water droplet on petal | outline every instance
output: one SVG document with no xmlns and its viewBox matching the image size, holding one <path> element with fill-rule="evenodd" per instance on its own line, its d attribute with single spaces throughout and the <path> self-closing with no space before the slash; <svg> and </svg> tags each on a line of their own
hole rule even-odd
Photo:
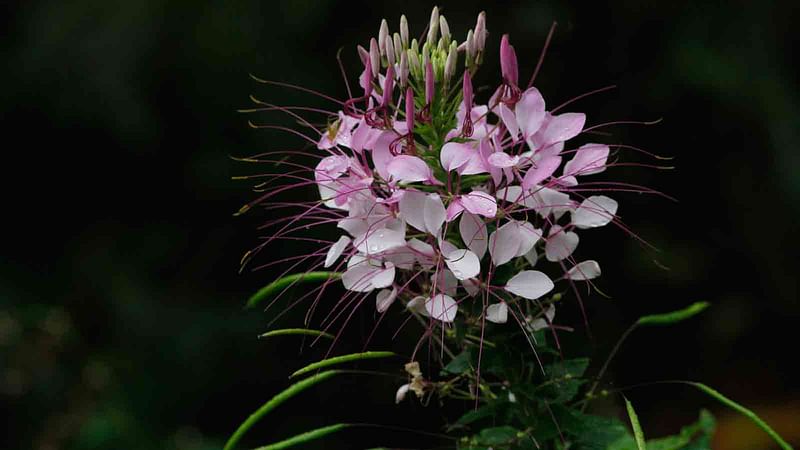
<svg viewBox="0 0 800 450">
<path fill-rule="evenodd" d="M 377 252 L 379 247 L 378 246 L 377 244 L 371 244 L 369 247 L 370 251 L 373 252 Z"/>
</svg>

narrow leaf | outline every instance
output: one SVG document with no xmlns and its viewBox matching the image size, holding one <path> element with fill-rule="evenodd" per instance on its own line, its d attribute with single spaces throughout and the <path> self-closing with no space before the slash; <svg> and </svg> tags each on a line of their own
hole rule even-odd
<svg viewBox="0 0 800 450">
<path fill-rule="evenodd" d="M 318 374 L 300 381 L 292 385 L 288 388 L 275 396 L 263 405 L 246 419 L 237 429 L 229 439 L 223 450 L 232 450 L 250 428 L 273 409 L 292 397 L 310 387 L 335 375 L 340 373 L 340 371 L 334 370 L 330 370 Z"/>
<path fill-rule="evenodd" d="M 704 384 L 697 382 L 685 382 L 695 387 L 732 409 L 740 413 L 749 419 L 764 431 L 784 450 L 793 450 L 791 446 L 776 432 L 765 422 L 752 411 L 728 398 L 712 388 Z"/>
<path fill-rule="evenodd" d="M 357 353 L 339 356 L 322 360 L 308 365 L 294 372 L 290 377 L 291 378 L 322 368 L 342 363 L 367 359 L 374 359 L 394 356 L 396 353 L 385 351 L 368 351 L 370 352 Z"/>
<path fill-rule="evenodd" d="M 711 305 L 707 302 L 697 302 L 683 309 L 667 313 L 643 316 L 637 320 L 636 325 L 667 325 L 683 321 L 692 317 L 698 314 Z"/>
<path fill-rule="evenodd" d="M 323 437 L 341 430 L 350 426 L 349 424 L 335 424 L 305 432 L 279 442 L 265 446 L 256 448 L 255 450 L 281 450 L 300 444 L 306 443 Z"/>
<path fill-rule="evenodd" d="M 318 272 L 297 273 L 285 276 L 274 281 L 268 285 L 262 288 L 249 298 L 245 307 L 251 308 L 256 306 L 265 300 L 279 294 L 289 287 L 299 283 L 322 282 L 332 279 L 341 277 L 341 273 L 337 272 L 318 271 Z"/>
<path fill-rule="evenodd" d="M 630 420 L 638 450 L 646 450 L 646 446 L 644 434 L 640 424 L 636 413 L 631 402 L 626 398 L 624 398 L 628 415 Z"/>
<path fill-rule="evenodd" d="M 319 336 L 331 339 L 335 338 L 331 334 L 316 330 L 300 328 L 289 328 L 285 329 L 272 330 L 263 334 L 259 335 L 259 338 L 263 338 L 276 336 L 289 335 L 302 335 Z"/>
</svg>

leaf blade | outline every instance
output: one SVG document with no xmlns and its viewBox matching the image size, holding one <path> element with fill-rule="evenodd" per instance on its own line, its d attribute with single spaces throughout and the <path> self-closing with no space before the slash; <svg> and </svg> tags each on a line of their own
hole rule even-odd
<svg viewBox="0 0 800 450">
<path fill-rule="evenodd" d="M 290 375 L 290 379 L 307 373 L 315 370 L 333 365 L 354 361 L 369 359 L 375 359 L 395 356 L 395 353 L 387 351 L 369 351 L 367 352 L 355 353 L 324 359 L 308 365 L 296 371 Z"/>
<path fill-rule="evenodd" d="M 313 271 L 315 272 L 298 273 L 285 276 L 280 278 L 261 288 L 249 298 L 245 306 L 246 309 L 252 308 L 266 300 L 284 291 L 295 284 L 326 281 L 332 279 L 338 279 L 343 275 L 339 272 L 319 271 Z"/>
<path fill-rule="evenodd" d="M 339 431 L 350 426 L 350 424 L 339 423 L 333 425 L 322 427 L 302 433 L 276 443 L 256 448 L 255 450 L 282 450 L 296 445 L 305 443 L 319 439 L 325 436 Z"/>
<path fill-rule="evenodd" d="M 688 319 L 698 314 L 706 309 L 711 305 L 707 302 L 696 302 L 683 309 L 666 313 L 643 316 L 637 320 L 636 325 L 642 325 L 646 326 L 655 325 L 667 325 L 680 322 Z"/>
<path fill-rule="evenodd" d="M 634 435 L 635 440 L 638 450 L 646 450 L 646 443 L 643 431 L 640 424 L 638 417 L 635 411 L 631 402 L 627 398 L 623 397 L 625 401 L 626 409 L 630 420 Z"/>
</svg>

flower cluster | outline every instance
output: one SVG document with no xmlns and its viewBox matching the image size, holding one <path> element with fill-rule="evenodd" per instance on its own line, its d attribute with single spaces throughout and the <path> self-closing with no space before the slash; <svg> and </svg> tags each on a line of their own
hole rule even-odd
<svg viewBox="0 0 800 450">
<path fill-rule="evenodd" d="M 365 68 L 360 78 L 364 96 L 348 101 L 336 120 L 323 133 L 316 146 L 327 154 L 314 169 L 315 180 L 325 206 L 347 212 L 336 225 L 346 233 L 328 249 L 323 266 L 342 268 L 344 288 L 361 294 L 376 290 L 377 311 L 384 312 L 400 297 L 409 309 L 442 322 L 453 322 L 461 303 L 478 296 L 484 299 L 486 321 L 507 322 L 510 301 L 517 297 L 535 301 L 555 288 L 553 279 L 538 269 L 545 261 L 559 264 L 564 274 L 560 279 L 589 280 L 601 274 L 598 263 L 591 260 L 576 263 L 571 256 L 580 242 L 576 231 L 603 226 L 614 220 L 618 203 L 605 195 L 580 196 L 580 178 L 605 171 L 609 152 L 608 145 L 590 143 L 569 149 L 567 142 L 583 132 L 585 114 L 548 111 L 541 93 L 534 87 L 520 88 L 515 51 L 505 34 L 500 43 L 502 81 L 486 104 L 475 103 L 471 78 L 482 59 L 487 32 L 483 12 L 461 45 L 451 36 L 446 19 L 434 8 L 426 41 L 420 50 L 417 40 L 408 41 L 409 32 L 404 16 L 399 31 L 391 38 L 386 21 L 382 23 L 378 39 L 372 39 L 369 50 L 358 48 Z M 496 285 L 492 278 L 504 266 L 511 270 L 503 285 Z M 455 76 L 457 61 L 463 52 L 465 61 L 463 76 Z"/>
</svg>

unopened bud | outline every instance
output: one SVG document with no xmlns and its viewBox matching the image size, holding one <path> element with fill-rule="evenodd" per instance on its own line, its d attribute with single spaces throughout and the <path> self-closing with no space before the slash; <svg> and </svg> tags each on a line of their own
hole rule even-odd
<svg viewBox="0 0 800 450">
<path fill-rule="evenodd" d="M 419 53 L 419 44 L 416 38 L 415 38 L 411 41 L 409 49 L 410 48 L 414 53 Z"/>
<path fill-rule="evenodd" d="M 444 71 L 444 80 L 450 80 L 454 74 L 456 69 L 457 61 L 457 45 L 453 42 L 449 50 L 445 64 Z"/>
<path fill-rule="evenodd" d="M 381 22 L 378 38 L 378 43 L 381 54 L 381 56 L 385 56 L 386 41 L 389 36 L 389 30 L 387 21 L 384 18 Z"/>
<path fill-rule="evenodd" d="M 377 76 L 380 70 L 381 62 L 381 57 L 379 48 L 377 40 L 373 37 L 370 41 L 370 61 L 372 73 L 373 76 Z"/>
<path fill-rule="evenodd" d="M 485 46 L 485 41 L 487 32 L 486 27 L 486 16 L 485 12 L 481 12 L 478 16 L 474 34 L 475 38 L 475 42 L 476 52 L 484 51 Z"/>
<path fill-rule="evenodd" d="M 406 123 L 409 133 L 413 133 L 414 121 L 414 96 L 412 88 L 408 87 L 406 91 L 405 101 L 405 105 Z"/>
<path fill-rule="evenodd" d="M 438 43 L 436 49 L 441 52 L 442 52 L 446 51 L 448 47 L 446 42 L 445 42 L 444 38 L 440 38 L 438 41 Z"/>
<path fill-rule="evenodd" d="M 423 45 L 422 52 L 422 59 L 421 64 L 422 62 L 423 67 L 427 67 L 427 66 L 430 62 L 430 47 L 428 43 L 427 42 Z"/>
<path fill-rule="evenodd" d="M 408 58 L 407 51 L 401 51 L 401 56 L 399 66 L 399 79 L 401 87 L 406 87 L 408 83 L 409 71 L 409 63 Z"/>
<path fill-rule="evenodd" d="M 393 38 L 394 51 L 396 59 L 400 59 L 400 55 L 404 52 L 404 48 L 402 44 L 400 36 L 398 33 L 394 33 Z"/>
<path fill-rule="evenodd" d="M 417 53 L 410 49 L 405 52 L 408 58 L 408 63 L 410 72 L 416 77 L 421 75 L 421 68 L 419 59 Z"/>
<path fill-rule="evenodd" d="M 408 23 L 405 15 L 401 15 L 400 22 L 400 32 L 401 40 L 404 49 L 408 48 L 409 42 L 409 32 Z"/>
<path fill-rule="evenodd" d="M 473 31 L 469 29 L 465 43 L 466 62 L 467 66 L 471 66 L 474 60 L 476 51 L 475 50 L 475 39 Z"/>
<path fill-rule="evenodd" d="M 504 34 L 501 39 L 500 54 L 501 70 L 504 80 L 508 83 L 514 86 L 518 86 L 518 68 L 516 55 L 513 46 L 510 45 L 508 35 Z"/>
<path fill-rule="evenodd" d="M 359 45 L 358 44 L 357 49 L 360 58 L 362 62 L 362 64 L 366 65 L 370 64 L 370 56 L 369 51 L 364 48 L 363 46 Z"/>
<path fill-rule="evenodd" d="M 392 99 L 392 93 L 394 86 L 394 81 L 395 73 L 393 65 L 389 65 L 387 69 L 383 87 L 382 106 L 388 106 Z"/>
<path fill-rule="evenodd" d="M 473 105 L 473 88 L 469 71 L 465 70 L 463 78 L 463 99 L 465 108 L 467 113 L 468 118 Z"/>
<path fill-rule="evenodd" d="M 389 66 L 393 66 L 395 63 L 395 56 L 394 47 L 392 39 L 388 39 L 387 38 L 386 43 L 384 50 Z"/>
<path fill-rule="evenodd" d="M 429 59 L 426 64 L 425 71 L 425 85 L 426 103 L 431 104 L 433 100 L 434 95 L 435 83 L 435 78 L 433 66 Z"/>
<path fill-rule="evenodd" d="M 438 7 L 434 7 L 432 11 L 429 26 L 427 37 L 427 43 L 432 46 L 436 44 L 437 37 L 438 33 L 439 23 L 439 11 Z"/>
<path fill-rule="evenodd" d="M 451 38 L 448 22 L 444 16 L 439 16 L 439 24 L 440 30 L 442 37 L 445 41 L 445 44 L 448 45 Z"/>
</svg>

